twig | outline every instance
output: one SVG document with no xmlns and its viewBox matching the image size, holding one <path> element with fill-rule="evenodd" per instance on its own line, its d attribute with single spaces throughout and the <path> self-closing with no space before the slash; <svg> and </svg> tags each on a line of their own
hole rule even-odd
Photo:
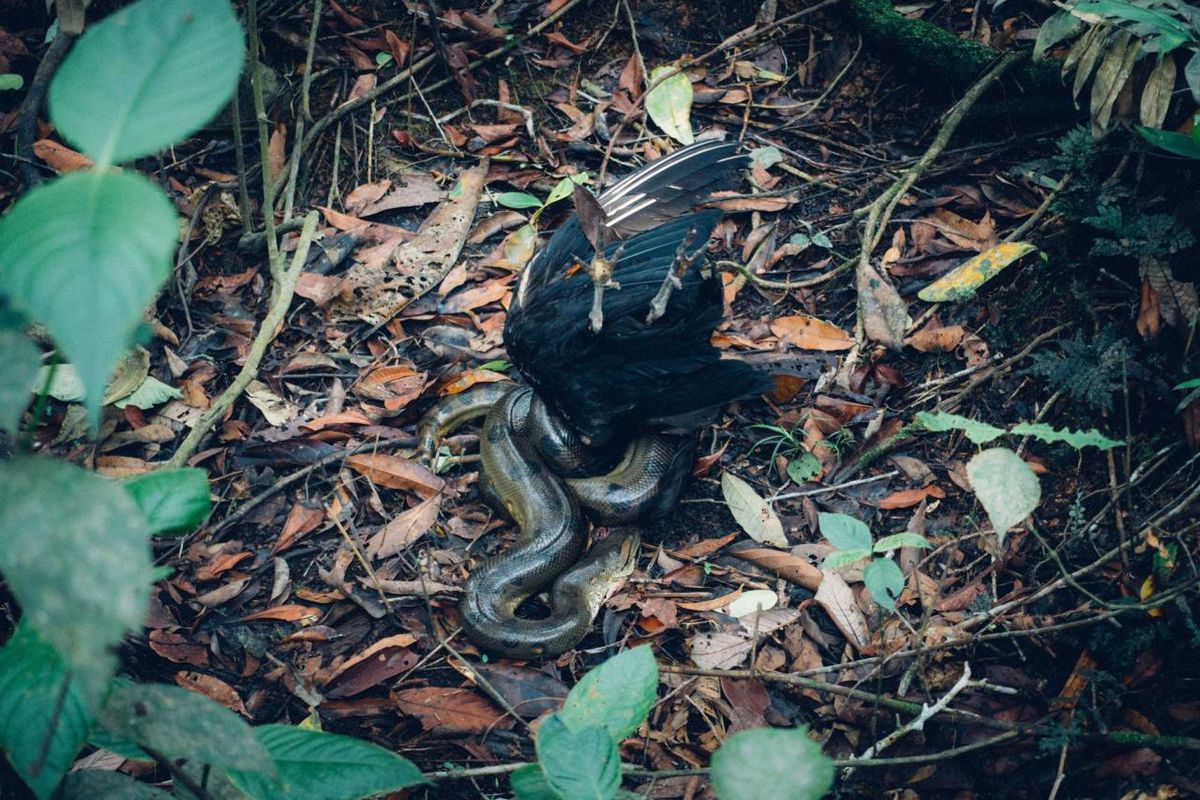
<svg viewBox="0 0 1200 800">
<path fill-rule="evenodd" d="M 820 487 L 777 495 L 769 498 L 770 502 L 813 496 L 841 490 L 891 478 L 899 475 L 898 469 L 889 472 L 864 478 L 849 481 L 833 485 Z"/>
<path fill-rule="evenodd" d="M 194 426 L 170 460 L 164 463 L 169 468 L 184 467 L 209 431 L 241 395 L 247 385 L 256 377 L 258 369 L 267 349 L 284 319 L 291 304 L 297 279 L 305 263 L 315 231 L 318 217 L 317 211 L 310 211 L 305 220 L 290 267 L 280 274 L 279 281 L 273 288 L 271 306 L 254 340 L 241 370 L 230 385 L 197 420 Z"/>
<path fill-rule="evenodd" d="M 17 132 L 16 151 L 18 155 L 22 180 L 28 190 L 41 182 L 42 177 L 35 165 L 33 146 L 37 133 L 37 120 L 45 101 L 51 79 L 68 52 L 77 35 L 63 30 L 60 22 L 60 28 L 39 64 L 36 70 L 20 108 Z"/>
</svg>

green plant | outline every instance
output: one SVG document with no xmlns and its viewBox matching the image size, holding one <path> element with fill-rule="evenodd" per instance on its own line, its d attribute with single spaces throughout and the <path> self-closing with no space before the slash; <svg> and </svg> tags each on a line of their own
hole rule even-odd
<svg viewBox="0 0 1200 800">
<path fill-rule="evenodd" d="M 967 474 L 976 495 L 988 516 L 998 538 L 1002 543 L 1008 530 L 1026 518 L 1041 502 L 1041 490 L 1037 475 L 1015 451 L 1004 447 L 993 447 L 979 451 L 967 464 Z M 1004 435 L 1030 436 L 1047 443 L 1063 443 L 1078 450 L 1088 447 L 1107 449 L 1118 446 L 1121 442 L 1107 438 L 1095 430 L 1079 431 L 1060 429 L 1041 423 L 1019 423 L 1006 429 L 958 415 L 941 412 L 918 412 L 912 426 L 931 432 L 962 431 L 969 440 L 978 445 L 987 444 Z"/>
<path fill-rule="evenodd" d="M 820 474 L 821 465 L 816 456 L 805 447 L 803 440 L 807 436 L 802 427 L 802 422 L 799 422 L 789 430 L 777 425 L 755 424 L 750 428 L 770 431 L 771 435 L 766 436 L 756 441 L 750 450 L 762 447 L 772 446 L 772 452 L 767 461 L 773 463 L 778 456 L 782 455 L 787 461 L 786 471 L 789 478 L 797 484 L 813 479 Z"/>
<path fill-rule="evenodd" d="M 551 191 L 544 201 L 529 193 L 520 191 L 511 191 L 502 193 L 496 196 L 496 202 L 500 205 L 516 210 L 529 209 L 536 209 L 530 218 L 529 225 L 535 225 L 539 217 L 548 207 L 561 201 L 571 196 L 575 185 L 581 185 L 590 181 L 589 173 L 583 172 L 563 178 Z"/>
<path fill-rule="evenodd" d="M 612 658 L 587 673 L 569 693 L 561 710 L 542 720 L 535 740 L 537 761 L 519 768 L 509 777 L 516 800 L 573 800 L 584 797 L 601 799 L 640 797 L 621 789 L 621 765 L 617 744 L 640 728 L 657 699 L 658 666 L 649 647 L 635 647 Z M 766 728 L 740 732 L 726 739 L 711 758 L 711 779 L 719 800 L 759 800 L 763 797 L 814 800 L 826 794 L 833 782 L 833 764 L 801 728 L 787 729 Z"/>
<path fill-rule="evenodd" d="M 1175 410 L 1177 414 L 1182 411 L 1188 406 L 1200 398 L 1200 378 L 1195 378 L 1182 382 L 1173 388 L 1177 391 L 1183 391 L 1187 393 L 1179 402 Z"/>
<path fill-rule="evenodd" d="M 275 724 L 253 728 L 237 715 L 198 693 L 170 685 L 139 685 L 116 678 L 115 646 L 146 619 L 151 584 L 164 574 L 153 567 L 149 540 L 193 531 L 211 511 L 207 476 L 199 469 L 165 470 L 125 481 L 110 480 L 63 461 L 23 454 L 0 463 L 0 572 L 23 612 L 18 627 L 0 650 L 0 747 L 18 775 L 37 798 L 173 797 L 122 773 L 94 770 L 68 771 L 84 743 L 97 743 L 136 758 L 156 761 L 173 773 L 180 797 L 206 795 L 205 785 L 222 781 L 249 798 L 351 800 L 419 783 L 424 777 L 410 762 L 376 745 L 314 730 Z M 95 164 L 32 189 L 0 221 L 0 338 L 10 367 L 0 377 L 0 429 L 16 433 L 35 384 L 39 387 L 29 430 L 35 429 L 47 396 L 71 376 L 94 429 L 107 394 L 128 395 L 147 381 L 126 354 L 142 324 L 142 314 L 169 275 L 180 229 L 175 209 L 160 189 L 135 171 L 113 167 L 157 152 L 192 133 L 219 111 L 233 93 L 244 58 L 243 33 L 227 0 L 140 0 L 87 29 L 50 84 L 48 107 L 58 131 Z M 47 364 L 24 330 L 36 322 L 56 342 Z"/>
<path fill-rule="evenodd" d="M 1127 341 L 1116 333 L 1115 329 L 1106 326 L 1091 342 L 1086 342 L 1078 332 L 1073 338 L 1060 340 L 1057 350 L 1043 353 L 1035 353 L 1030 356 L 1031 364 L 1023 373 L 1045 378 L 1056 391 L 1062 391 L 1075 403 L 1097 411 L 1112 411 L 1113 396 L 1124 385 L 1127 375 L 1137 376 L 1141 371 Z"/>
<path fill-rule="evenodd" d="M 823 568 L 836 568 L 870 558 L 862 573 L 864 585 L 878 604 L 889 610 L 895 610 L 895 602 L 904 588 L 905 578 L 900 568 L 890 557 L 891 552 L 905 546 L 927 548 L 932 547 L 925 537 L 916 533 L 904 532 L 883 537 L 873 543 L 869 527 L 860 520 L 845 514 L 821 512 L 819 516 L 820 532 L 836 550 L 824 559 Z"/>
</svg>

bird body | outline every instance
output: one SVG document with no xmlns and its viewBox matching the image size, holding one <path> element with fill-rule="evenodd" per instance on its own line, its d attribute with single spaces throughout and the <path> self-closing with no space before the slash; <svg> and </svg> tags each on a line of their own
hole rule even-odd
<svg viewBox="0 0 1200 800">
<path fill-rule="evenodd" d="M 710 412 L 734 400 L 760 393 L 770 386 L 770 378 L 747 363 L 722 357 L 709 340 L 723 313 L 722 284 L 716 273 L 690 266 L 690 260 L 702 255 L 722 213 L 717 209 L 693 210 L 715 189 L 729 187 L 745 159 L 734 142 L 706 141 L 681 149 L 629 175 L 599 196 L 601 235 L 589 237 L 584 226 L 594 223 L 574 213 L 524 269 L 503 331 L 507 351 L 517 367 L 551 409 L 598 446 L 651 428 L 694 429 Z M 597 254 L 592 239 L 598 239 L 605 259 L 613 265 L 612 283 L 599 302 L 603 323 L 598 331 L 588 321 L 596 290 L 587 268 Z M 656 318 L 647 313 L 673 275 L 678 279 Z"/>
</svg>

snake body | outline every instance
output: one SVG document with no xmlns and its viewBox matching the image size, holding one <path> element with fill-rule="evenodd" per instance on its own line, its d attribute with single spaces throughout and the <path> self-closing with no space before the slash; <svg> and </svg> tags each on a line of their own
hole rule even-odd
<svg viewBox="0 0 1200 800">
<path fill-rule="evenodd" d="M 481 648 L 496 655 L 525 659 L 562 653 L 582 640 L 613 582 L 632 572 L 641 535 L 635 527 L 619 527 L 581 559 L 587 537 L 583 508 L 597 523 L 622 525 L 663 514 L 672 507 L 690 462 L 686 436 L 646 435 L 633 440 L 606 473 L 588 477 L 579 473 L 608 466 L 612 454 L 589 452 L 580 439 L 545 410 L 530 388 L 490 383 L 444 400 L 427 415 L 421 425 L 421 450 L 431 457 L 439 437 L 474 418 L 485 417 L 481 439 L 482 487 L 489 500 L 521 527 L 515 546 L 475 569 L 466 583 L 460 609 L 465 633 Z M 550 614 L 535 620 L 517 615 L 523 601 L 548 589 Z M 576 477 L 561 478 L 560 471 Z"/>
</svg>

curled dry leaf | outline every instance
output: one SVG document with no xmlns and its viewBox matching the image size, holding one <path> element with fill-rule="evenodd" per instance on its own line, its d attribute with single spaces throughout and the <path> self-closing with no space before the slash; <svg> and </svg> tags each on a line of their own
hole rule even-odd
<svg viewBox="0 0 1200 800">
<path fill-rule="evenodd" d="M 822 572 L 806 559 L 791 553 L 763 548 L 742 548 L 733 553 L 737 558 L 747 561 L 772 572 L 790 582 L 814 591 L 819 587 L 822 581 Z"/>
</svg>

